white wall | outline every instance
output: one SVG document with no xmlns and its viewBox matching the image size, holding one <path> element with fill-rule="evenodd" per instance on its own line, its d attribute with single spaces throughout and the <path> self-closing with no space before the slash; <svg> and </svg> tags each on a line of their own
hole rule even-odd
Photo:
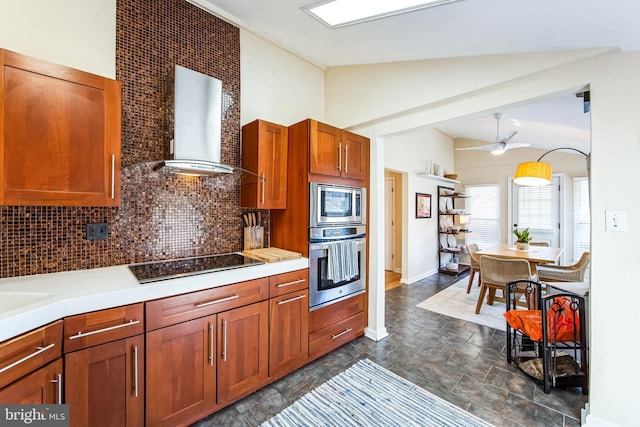
<svg viewBox="0 0 640 427">
<path fill-rule="evenodd" d="M 592 219 L 591 307 L 590 352 L 591 369 L 588 425 L 597 426 L 613 425 L 630 426 L 640 425 L 635 387 L 640 380 L 640 365 L 624 362 L 626 355 L 632 357 L 640 351 L 640 342 L 628 336 L 635 325 L 640 325 L 640 312 L 635 306 L 640 297 L 640 288 L 631 277 L 635 274 L 634 268 L 619 268 L 620 265 L 633 266 L 636 259 L 635 244 L 640 238 L 640 199 L 628 195 L 635 182 L 635 170 L 640 154 L 640 105 L 635 101 L 640 93 L 640 52 L 622 53 L 612 52 L 581 60 L 570 59 L 564 66 L 558 65 L 545 71 L 519 77 L 487 87 L 479 86 L 467 93 L 435 101 L 429 95 L 419 91 L 401 93 L 399 97 L 412 97 L 415 105 L 426 99 L 422 106 L 402 111 L 387 119 L 367 118 L 359 114 L 341 119 L 346 123 L 363 120 L 351 130 L 370 137 L 374 145 L 383 144 L 385 136 L 424 126 L 431 126 L 448 119 L 515 104 L 590 84 L 591 91 L 592 155 L 591 187 Z M 370 72 L 361 76 L 360 84 L 368 89 L 368 99 L 388 99 L 387 89 L 401 82 L 410 88 L 420 76 L 413 73 L 387 75 L 385 80 L 395 80 L 384 85 L 369 77 L 377 74 Z M 372 149 L 371 180 L 371 194 L 382 191 L 385 162 L 384 153 L 376 145 Z M 604 230 L 604 214 L 606 209 L 619 209 L 627 211 L 628 232 L 608 232 Z M 384 232 L 374 204 L 370 221 L 372 228 L 370 255 L 374 260 L 383 249 L 383 242 L 375 236 Z M 469 62 L 464 84 L 489 72 L 480 61 L 477 68 Z M 462 82 L 441 72 L 442 78 L 433 84 L 450 87 L 452 92 Z M 384 281 L 384 272 L 372 268 L 370 272 L 371 286 L 376 289 Z M 327 80 L 328 92 L 340 79 L 340 70 L 331 70 L 332 81 Z M 348 92 L 344 98 L 338 97 L 326 100 L 328 107 L 342 102 L 350 103 Z M 384 304 L 384 296 L 377 296 L 370 304 Z M 369 325 L 379 325 L 378 320 L 370 316 Z M 345 115 L 356 108 L 353 104 L 343 111 Z M 351 80 L 351 70 L 346 70 L 346 79 Z M 384 308 L 376 307 L 375 311 L 384 313 Z M 423 86 L 423 82 L 416 82 L 415 86 Z M 405 105 L 407 100 L 397 101 Z M 413 153 L 407 153 L 408 160 Z"/>
<path fill-rule="evenodd" d="M 313 118 L 320 121 L 324 121 L 324 71 L 304 60 L 270 43 L 248 31 L 241 29 L 240 33 L 241 51 L 241 124 L 243 125 L 259 118 L 265 120 L 288 126 L 307 118 Z"/>
<path fill-rule="evenodd" d="M 407 181 L 403 189 L 403 199 L 407 200 L 407 208 L 403 219 L 402 278 L 403 283 L 412 283 L 438 272 L 438 244 L 437 181 L 421 178 L 416 176 L 425 172 L 425 162 L 431 160 L 441 163 L 446 171 L 453 171 L 453 140 L 440 132 L 429 128 L 423 128 L 407 133 L 386 137 L 384 143 L 385 167 L 394 171 L 406 173 Z M 416 193 L 432 194 L 431 219 L 419 219 L 415 217 Z"/>
<path fill-rule="evenodd" d="M 116 9 L 116 0 L 58 0 L 54 1 L 42 0 L 1 0 L 0 5 L 0 48 L 6 49 L 110 78 L 115 79 Z"/>
</svg>

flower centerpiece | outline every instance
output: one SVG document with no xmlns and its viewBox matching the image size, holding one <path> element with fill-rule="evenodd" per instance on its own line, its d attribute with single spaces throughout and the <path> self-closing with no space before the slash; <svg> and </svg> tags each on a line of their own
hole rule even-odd
<svg viewBox="0 0 640 427">
<path fill-rule="evenodd" d="M 516 250 L 529 250 L 529 243 L 532 239 L 529 232 L 529 227 L 521 231 L 514 229 L 513 232 L 517 237 L 516 246 Z"/>
</svg>

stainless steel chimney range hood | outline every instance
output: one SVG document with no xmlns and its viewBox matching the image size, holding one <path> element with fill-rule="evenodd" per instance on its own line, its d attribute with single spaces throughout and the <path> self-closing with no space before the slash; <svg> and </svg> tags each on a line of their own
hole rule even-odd
<svg viewBox="0 0 640 427">
<path fill-rule="evenodd" d="M 152 169 L 157 170 L 166 166 L 171 172 L 185 175 L 208 176 L 232 173 L 237 170 L 245 171 L 241 168 L 221 163 L 222 91 L 222 83 L 219 79 L 176 65 L 173 75 L 167 78 L 166 91 L 166 98 L 167 116 L 165 133 L 169 140 L 169 154 L 173 158 L 159 162 Z"/>
</svg>

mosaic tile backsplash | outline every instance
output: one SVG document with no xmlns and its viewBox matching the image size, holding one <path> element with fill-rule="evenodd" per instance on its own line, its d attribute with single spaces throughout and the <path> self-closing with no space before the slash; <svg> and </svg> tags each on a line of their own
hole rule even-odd
<svg viewBox="0 0 640 427">
<path fill-rule="evenodd" d="M 119 208 L 38 207 L 0 206 L 0 277 L 6 277 L 93 268 L 144 261 L 224 253 L 242 250 L 242 209 L 239 204 L 241 176 L 236 174 L 207 178 L 191 178 L 173 175 L 165 170 L 153 171 L 154 162 L 167 158 L 164 92 L 165 79 L 176 64 L 216 77 L 223 82 L 222 162 L 240 166 L 240 45 L 238 28 L 215 17 L 184 0 L 117 0 L 116 77 L 122 82 L 122 202 Z M 86 223 L 105 222 L 109 225 L 109 240 L 85 240 Z M 268 211 L 262 211 L 263 224 L 268 231 Z"/>
</svg>

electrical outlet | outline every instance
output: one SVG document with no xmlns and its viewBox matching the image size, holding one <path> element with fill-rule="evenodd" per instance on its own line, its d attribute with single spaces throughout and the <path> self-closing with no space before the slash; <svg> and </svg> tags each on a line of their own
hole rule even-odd
<svg viewBox="0 0 640 427">
<path fill-rule="evenodd" d="M 86 226 L 86 240 L 106 240 L 108 237 L 108 223 L 88 223 Z"/>
</svg>

